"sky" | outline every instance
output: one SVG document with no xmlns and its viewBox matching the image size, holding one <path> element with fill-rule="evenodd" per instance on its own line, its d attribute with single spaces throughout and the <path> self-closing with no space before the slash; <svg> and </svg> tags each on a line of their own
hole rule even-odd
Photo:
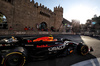
<svg viewBox="0 0 100 66">
<path fill-rule="evenodd" d="M 74 19 L 79 20 L 81 24 L 85 24 L 85 23 L 87 19 L 91 19 L 95 14 L 98 16 L 100 15 L 100 6 L 99 8 L 100 4 L 100 0 L 34 0 L 34 1 L 39 3 L 40 5 L 40 3 L 53 11 L 54 11 L 54 7 L 59 6 L 59 5 L 63 7 L 63 17 L 68 20 L 71 21 L 73 20 L 71 19 Z"/>
</svg>

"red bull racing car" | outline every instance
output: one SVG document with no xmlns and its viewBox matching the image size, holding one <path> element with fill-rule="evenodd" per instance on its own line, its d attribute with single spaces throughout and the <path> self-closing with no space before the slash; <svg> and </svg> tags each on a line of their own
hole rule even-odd
<svg viewBox="0 0 100 66">
<path fill-rule="evenodd" d="M 15 37 L 11 36 L 13 37 L 6 38 L 2 38 L 0 41 L 0 61 L 1 65 L 6 66 L 22 66 L 24 65 L 26 60 L 28 59 L 26 58 L 31 58 L 33 61 L 33 59 L 36 60 L 42 60 L 47 59 L 53 57 L 67 56 L 68 55 L 76 51 L 78 53 L 82 55 L 86 55 L 87 54 L 94 49 L 90 48 L 86 45 L 82 43 L 77 43 L 73 42 L 70 40 L 61 38 L 59 39 L 53 39 L 55 38 L 51 36 L 47 37 L 31 38 L 27 38 Z"/>
</svg>

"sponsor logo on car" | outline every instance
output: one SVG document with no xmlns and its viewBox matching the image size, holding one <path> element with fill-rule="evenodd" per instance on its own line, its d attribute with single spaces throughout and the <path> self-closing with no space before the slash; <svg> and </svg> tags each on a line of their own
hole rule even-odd
<svg viewBox="0 0 100 66">
<path fill-rule="evenodd" d="M 49 51 L 60 50 L 64 49 L 65 47 L 65 45 L 61 45 L 63 46 L 52 47 L 48 48 Z"/>
</svg>

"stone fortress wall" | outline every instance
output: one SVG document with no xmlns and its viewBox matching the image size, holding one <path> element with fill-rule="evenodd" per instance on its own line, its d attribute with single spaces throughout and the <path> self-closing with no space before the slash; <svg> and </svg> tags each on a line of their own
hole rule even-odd
<svg viewBox="0 0 100 66">
<path fill-rule="evenodd" d="M 46 23 L 48 29 L 50 29 L 51 25 L 52 27 L 53 25 L 56 30 L 60 28 L 58 27 L 60 27 L 63 20 L 63 8 L 59 6 L 58 7 L 54 7 L 54 11 L 52 11 L 48 8 L 41 4 L 42 3 L 38 4 L 37 1 L 35 4 L 34 0 L 32 0 L 30 3 L 30 0 L 0 0 L 0 12 L 1 12 L 7 17 L 8 29 L 11 25 L 13 29 L 14 30 L 24 30 L 25 26 L 29 27 L 33 27 L 36 32 L 37 28 L 37 25 L 39 25 L 44 22 L 45 23 Z"/>
</svg>

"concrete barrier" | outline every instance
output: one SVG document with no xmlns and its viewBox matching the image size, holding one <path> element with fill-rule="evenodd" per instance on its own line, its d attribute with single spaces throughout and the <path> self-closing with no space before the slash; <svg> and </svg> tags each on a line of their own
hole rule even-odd
<svg viewBox="0 0 100 66">
<path fill-rule="evenodd" d="M 12 31 L 8 30 L 1 30 L 0 33 L 0 35 L 28 35 L 41 34 L 73 34 L 71 32 L 67 33 L 68 32 L 54 32 L 48 31 L 50 32 L 44 31 L 14 31 L 10 30 Z"/>
</svg>

